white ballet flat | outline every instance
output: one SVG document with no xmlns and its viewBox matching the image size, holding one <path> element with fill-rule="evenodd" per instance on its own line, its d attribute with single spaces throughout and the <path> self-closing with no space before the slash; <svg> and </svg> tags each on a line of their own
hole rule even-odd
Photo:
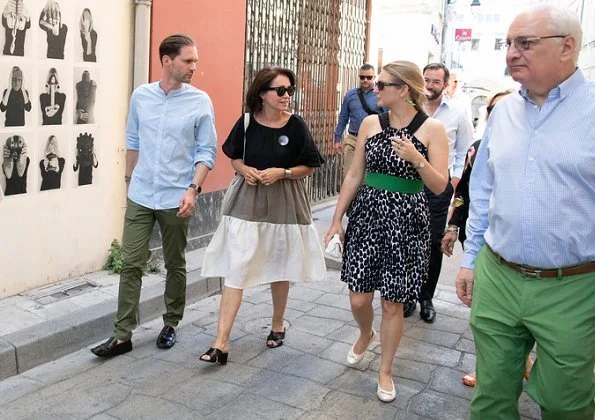
<svg viewBox="0 0 595 420">
<path fill-rule="evenodd" d="M 376 337 L 376 332 L 374 328 L 372 328 L 372 336 L 366 350 L 360 354 L 356 354 L 354 350 L 355 344 L 355 342 L 348 353 L 347 358 L 347 363 L 350 365 L 354 365 L 358 363 L 364 358 L 366 351 L 370 348 Z"/>
<path fill-rule="evenodd" d="M 395 400 L 397 395 L 395 386 L 393 381 L 391 377 L 392 390 L 390 391 L 383 390 L 380 386 L 379 382 L 377 388 L 377 398 L 386 403 L 389 403 Z"/>
</svg>

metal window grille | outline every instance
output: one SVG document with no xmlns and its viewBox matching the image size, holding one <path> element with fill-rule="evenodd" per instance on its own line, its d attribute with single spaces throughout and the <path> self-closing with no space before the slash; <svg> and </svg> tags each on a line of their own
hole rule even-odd
<svg viewBox="0 0 595 420">
<path fill-rule="evenodd" d="M 267 65 L 277 65 L 292 69 L 297 75 L 297 91 L 292 101 L 293 111 L 302 116 L 309 126 L 316 143 L 326 162 L 322 167 L 317 169 L 307 181 L 310 198 L 314 203 L 334 196 L 339 192 L 342 177 L 341 170 L 342 166 L 341 157 L 333 153 L 333 133 L 342 99 L 347 89 L 358 86 L 357 73 L 365 58 L 366 28 L 366 0 L 247 0 L 247 11 L 244 89 L 245 92 L 256 71 Z"/>
</svg>

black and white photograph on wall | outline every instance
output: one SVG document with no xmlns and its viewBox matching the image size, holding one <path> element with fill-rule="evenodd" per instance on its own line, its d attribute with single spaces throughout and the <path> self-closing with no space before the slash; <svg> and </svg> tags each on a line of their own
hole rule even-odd
<svg viewBox="0 0 595 420">
<path fill-rule="evenodd" d="M 67 95 L 62 88 L 70 85 L 70 83 L 62 85 L 60 77 L 65 77 L 66 72 L 58 71 L 56 67 L 52 67 L 46 72 L 42 70 L 45 75 L 40 88 L 39 102 L 40 106 L 42 125 L 61 125 L 63 122 L 63 116 L 67 99 Z"/>
<path fill-rule="evenodd" d="M 0 101 L 0 120 L 3 127 L 22 127 L 28 125 L 32 120 L 31 110 L 32 108 L 31 85 L 31 79 L 29 69 L 22 66 L 3 66 L 0 67 L 3 76 L 0 80 L 0 87 L 2 94 Z M 2 83 L 2 79 L 7 81 Z"/>
<path fill-rule="evenodd" d="M 65 49 L 68 27 L 63 18 L 64 15 L 61 10 L 60 5 L 57 0 L 47 0 L 47 1 L 41 12 L 39 19 L 39 26 L 45 34 L 47 48 L 45 56 L 52 59 L 64 59 L 65 55 Z"/>
<path fill-rule="evenodd" d="M 27 193 L 27 189 L 29 169 L 31 160 L 29 156 L 33 152 L 29 150 L 28 143 L 23 135 L 17 134 L 8 135 L 2 134 L 2 175 L 0 180 L 4 191 L 5 196 L 23 194 Z"/>
<path fill-rule="evenodd" d="M 73 171 L 78 174 L 76 182 L 76 185 L 80 186 L 93 184 L 94 169 L 98 167 L 99 164 L 95 148 L 95 137 L 94 132 L 91 130 L 82 132 L 78 131 L 76 137 L 76 146 L 73 166 Z"/>
<path fill-rule="evenodd" d="M 91 10 L 89 8 L 85 8 L 80 17 L 79 27 L 80 33 L 82 58 L 84 62 L 96 62 L 97 60 L 96 51 L 98 35 L 97 36 L 96 28 Z"/>
<path fill-rule="evenodd" d="M 10 56 L 24 56 L 25 52 L 25 42 L 27 33 L 31 27 L 31 18 L 27 7 L 24 0 L 6 0 L 2 12 L 2 25 L 4 29 L 3 54 Z"/>
<path fill-rule="evenodd" d="M 74 68 L 74 79 L 75 83 L 74 90 L 76 94 L 76 98 L 74 114 L 74 124 L 95 124 L 95 106 L 97 86 L 96 78 L 98 70 L 91 70 L 80 68 Z"/>
<path fill-rule="evenodd" d="M 46 136 L 42 136 L 41 140 L 44 144 L 41 150 L 41 160 L 39 161 L 40 177 L 41 182 L 40 191 L 44 191 L 56 189 L 60 189 L 62 185 L 62 178 L 64 171 L 66 160 L 64 153 L 66 151 L 64 138 L 57 133 Z"/>
</svg>

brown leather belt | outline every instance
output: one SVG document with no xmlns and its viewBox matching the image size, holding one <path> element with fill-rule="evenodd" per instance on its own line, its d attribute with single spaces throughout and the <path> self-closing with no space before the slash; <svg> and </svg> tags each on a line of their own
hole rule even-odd
<svg viewBox="0 0 595 420">
<path fill-rule="evenodd" d="M 493 250 L 486 244 L 487 247 L 494 256 L 501 262 L 507 265 L 516 271 L 528 277 L 541 278 L 552 278 L 570 276 L 590 273 L 595 271 L 595 261 L 588 262 L 580 265 L 565 267 L 557 269 L 539 269 L 532 267 L 525 266 L 510 262 L 506 260 Z"/>
</svg>

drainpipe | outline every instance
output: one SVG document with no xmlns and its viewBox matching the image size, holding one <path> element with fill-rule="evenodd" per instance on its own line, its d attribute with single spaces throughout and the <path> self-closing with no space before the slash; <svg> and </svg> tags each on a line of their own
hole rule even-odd
<svg viewBox="0 0 595 420">
<path fill-rule="evenodd" d="M 133 0 L 133 4 L 135 8 L 135 23 L 134 46 L 134 60 L 133 87 L 134 89 L 143 84 L 148 83 L 149 79 L 150 49 L 151 17 L 151 10 L 152 0 Z"/>
<path fill-rule="evenodd" d="M 369 61 L 370 47 L 371 26 L 372 14 L 372 5 L 373 7 L 372 0 L 366 0 L 366 21 L 365 38 L 366 36 L 365 43 L 365 54 L 364 59 L 366 63 Z"/>
</svg>

